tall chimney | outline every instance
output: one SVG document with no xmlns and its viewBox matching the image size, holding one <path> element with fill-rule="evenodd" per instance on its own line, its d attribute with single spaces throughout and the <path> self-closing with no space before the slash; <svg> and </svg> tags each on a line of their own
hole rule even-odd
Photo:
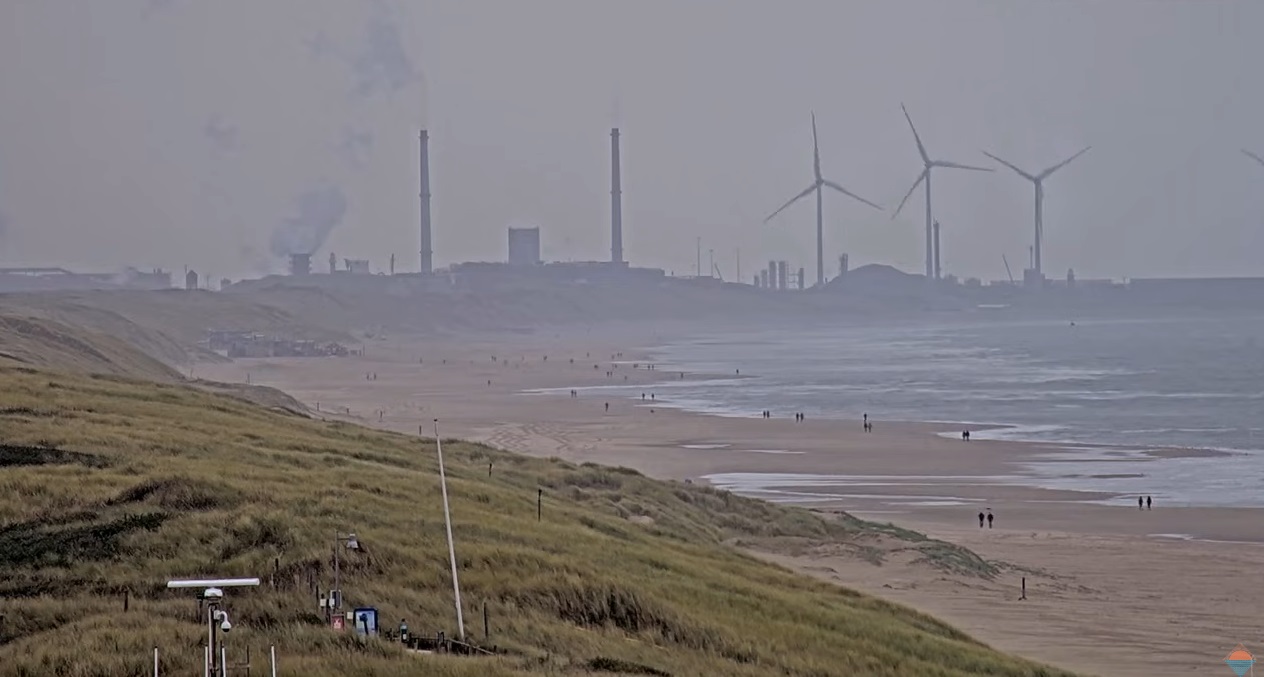
<svg viewBox="0 0 1264 677">
<path fill-rule="evenodd" d="M 619 264 L 624 263 L 622 238 L 621 203 L 620 154 L 619 141 L 619 129 L 616 127 L 611 130 L 611 233 L 612 240 L 611 257 L 612 263 Z"/>
<path fill-rule="evenodd" d="M 431 228 L 429 167 L 428 154 L 428 130 L 421 130 L 420 137 L 420 273 L 427 274 L 433 272 L 432 233 Z"/>
</svg>

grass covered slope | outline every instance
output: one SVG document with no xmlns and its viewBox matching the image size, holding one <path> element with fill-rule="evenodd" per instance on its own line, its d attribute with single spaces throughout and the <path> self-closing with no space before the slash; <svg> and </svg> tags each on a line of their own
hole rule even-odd
<svg viewBox="0 0 1264 677">
<path fill-rule="evenodd" d="M 159 381 L 177 380 L 180 376 L 172 368 L 142 352 L 131 344 L 112 336 L 66 325 L 56 321 L 38 317 L 0 314 L 0 363 L 6 362 L 71 371 L 111 374 L 119 376 L 128 375 Z"/>
<path fill-rule="evenodd" d="M 194 674 L 205 639 L 191 594 L 165 591 L 166 579 L 201 575 L 262 577 L 261 588 L 229 591 L 227 601 L 235 627 L 228 644 L 237 652 L 276 644 L 284 675 L 492 675 L 560 674 L 781 675 L 1051 676 L 1065 674 L 994 652 L 928 616 L 766 565 L 725 544 L 735 538 L 865 539 L 871 526 L 851 519 L 830 523 L 806 511 L 779 507 L 696 486 L 650 480 L 632 471 L 533 459 L 457 442 L 444 445 L 467 633 L 474 642 L 501 646 L 501 656 L 478 659 L 411 654 L 385 642 L 363 643 L 325 629 L 309 585 L 330 586 L 333 532 L 356 532 L 365 551 L 342 556 L 342 584 L 349 606 L 376 605 L 387 628 L 406 618 L 415 633 L 456 632 L 434 445 L 417 439 L 268 411 L 242 401 L 184 387 L 0 367 L 0 664 L 7 675 L 143 675 L 155 645 L 161 649 L 165 674 Z M 483 637 L 482 605 L 489 610 L 491 638 Z M 536 517 L 537 487 L 544 489 L 543 520 Z"/>
</svg>

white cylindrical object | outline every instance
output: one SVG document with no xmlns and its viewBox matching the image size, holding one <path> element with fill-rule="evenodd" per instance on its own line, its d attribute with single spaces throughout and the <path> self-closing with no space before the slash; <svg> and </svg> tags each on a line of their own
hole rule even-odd
<svg viewBox="0 0 1264 677">
<path fill-rule="evenodd" d="M 211 651 L 209 646 L 204 646 L 204 677 L 211 677 L 210 673 L 211 655 Z"/>
<path fill-rule="evenodd" d="M 171 589 L 182 588 L 214 588 L 249 586 L 257 586 L 261 583 L 259 578 L 238 578 L 234 579 L 207 579 L 185 580 L 169 580 L 166 586 Z"/>
<path fill-rule="evenodd" d="M 154 659 L 153 668 L 153 673 L 154 677 L 159 677 L 159 650 L 155 646 L 153 654 Z"/>
<path fill-rule="evenodd" d="M 228 673 L 227 668 L 226 652 L 226 648 L 222 647 L 220 648 L 221 654 L 220 661 L 221 677 L 227 677 Z"/>
<path fill-rule="evenodd" d="M 270 647 L 271 677 L 276 677 L 277 673 L 277 667 L 276 660 L 275 647 L 274 645 Z"/>
<path fill-rule="evenodd" d="M 435 424 L 435 435 L 441 481 L 441 486 L 445 517 L 445 521 L 449 551 L 459 636 L 462 642 L 465 638 L 462 611 L 451 524 L 448 496 L 446 485 L 446 478 L 443 461 L 441 441 L 438 431 L 436 419 Z"/>
</svg>

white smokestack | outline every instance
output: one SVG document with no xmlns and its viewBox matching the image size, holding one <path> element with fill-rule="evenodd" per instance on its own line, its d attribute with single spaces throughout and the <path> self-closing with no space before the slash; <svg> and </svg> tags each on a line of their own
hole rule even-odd
<svg viewBox="0 0 1264 677">
<path fill-rule="evenodd" d="M 421 130 L 420 137 L 420 272 L 427 275 L 433 271 L 432 233 L 431 228 L 429 171 L 428 152 L 428 130 Z"/>
<path fill-rule="evenodd" d="M 611 130 L 612 165 L 611 170 L 611 208 L 612 212 L 611 221 L 612 238 L 611 259 L 612 263 L 619 264 L 624 263 L 622 239 L 621 204 L 620 153 L 619 142 L 619 129 L 616 127 Z"/>
</svg>

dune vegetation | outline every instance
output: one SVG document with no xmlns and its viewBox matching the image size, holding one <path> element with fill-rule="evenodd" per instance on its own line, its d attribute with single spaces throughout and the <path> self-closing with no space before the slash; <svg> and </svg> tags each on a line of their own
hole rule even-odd
<svg viewBox="0 0 1264 677">
<path fill-rule="evenodd" d="M 205 632 L 191 592 L 164 589 L 169 578 L 201 576 L 258 576 L 263 586 L 228 591 L 226 602 L 236 626 L 227 643 L 234 661 L 276 646 L 282 675 L 527 675 L 531 674 L 1025 676 L 1068 674 L 995 652 L 931 617 L 761 562 L 732 545 L 735 540 L 808 539 L 859 543 L 875 538 L 901 538 L 931 558 L 987 573 L 988 566 L 971 553 L 903 531 L 841 516 L 833 520 L 691 484 L 652 480 L 630 470 L 535 459 L 456 441 L 444 443 L 467 638 L 497 654 L 478 658 L 408 652 L 387 639 L 362 640 L 327 628 L 314 590 L 330 588 L 335 532 L 355 532 L 362 549 L 340 551 L 340 570 L 347 607 L 376 606 L 384 628 L 406 618 L 414 634 L 457 633 L 433 439 L 390 434 L 265 407 L 190 386 L 0 365 L 0 662 L 6 675 L 114 676 L 147 674 L 157 646 L 164 674 L 199 674 Z"/>
</svg>

